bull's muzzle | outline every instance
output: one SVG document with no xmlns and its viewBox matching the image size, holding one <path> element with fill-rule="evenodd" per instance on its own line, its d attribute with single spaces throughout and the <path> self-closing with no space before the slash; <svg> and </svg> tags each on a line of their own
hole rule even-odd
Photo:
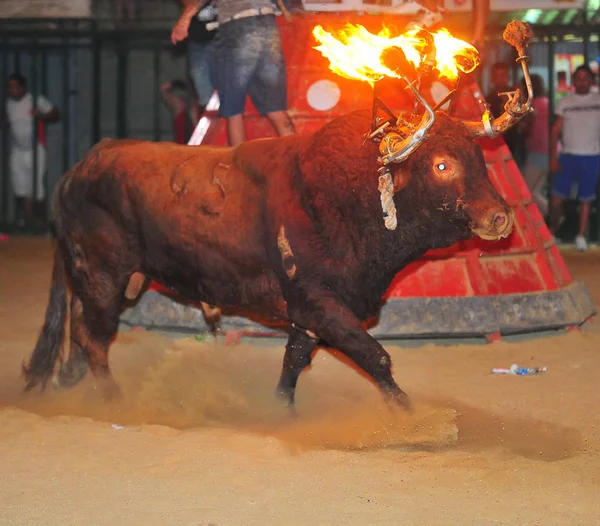
<svg viewBox="0 0 600 526">
<path fill-rule="evenodd" d="M 499 240 L 497 239 L 508 237 L 512 231 L 515 217 L 514 211 L 508 207 L 504 207 L 488 210 L 483 219 L 472 226 L 472 232 L 479 237 L 485 240 Z"/>
</svg>

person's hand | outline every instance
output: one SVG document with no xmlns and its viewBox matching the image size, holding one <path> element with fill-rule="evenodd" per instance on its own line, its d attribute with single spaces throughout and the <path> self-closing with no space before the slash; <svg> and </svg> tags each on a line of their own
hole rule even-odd
<svg viewBox="0 0 600 526">
<path fill-rule="evenodd" d="M 185 40 L 188 36 L 188 32 L 190 23 L 189 19 L 182 17 L 178 21 L 173 28 L 171 35 L 171 40 L 174 45 L 181 41 Z"/>
<path fill-rule="evenodd" d="M 34 119 L 42 119 L 44 115 L 44 113 L 40 110 L 37 108 L 32 108 L 30 112 L 30 113 Z"/>
<path fill-rule="evenodd" d="M 551 172 L 556 173 L 560 171 L 561 170 L 561 166 L 558 158 L 555 154 L 551 157 L 550 164 L 550 168 Z"/>
</svg>

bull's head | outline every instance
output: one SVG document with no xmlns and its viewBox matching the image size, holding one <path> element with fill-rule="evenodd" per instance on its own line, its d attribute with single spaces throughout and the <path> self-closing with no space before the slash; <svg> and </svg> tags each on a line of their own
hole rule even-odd
<svg viewBox="0 0 600 526">
<path fill-rule="evenodd" d="M 453 238 L 466 238 L 474 234 L 486 240 L 495 240 L 508 236 L 513 229 L 514 213 L 491 183 L 481 149 L 473 139 L 468 128 L 457 119 L 442 112 L 436 112 L 435 120 L 428 133 L 429 138 L 402 163 L 392 163 L 385 168 L 390 180 L 392 194 L 400 193 L 402 197 L 396 201 L 402 207 L 399 213 L 400 219 L 406 211 L 404 207 L 418 206 L 420 210 L 415 210 L 420 217 L 428 216 L 437 229 L 454 232 Z"/>
<path fill-rule="evenodd" d="M 532 110 L 533 91 L 524 50 L 533 35 L 529 26 L 520 22 L 511 22 L 504 32 L 504 39 L 515 47 L 519 54 L 517 61 L 522 67 L 527 88 L 527 99 L 523 102 L 520 89 L 506 94 L 508 98 L 503 115 L 494 119 L 487 108 L 480 122 L 462 122 L 461 132 L 457 132 L 457 122 L 448 127 L 454 131 L 442 140 L 443 127 L 435 126 L 436 119 L 448 126 L 443 112 L 435 112 L 418 91 L 419 72 L 410 66 L 401 48 L 395 47 L 386 48 L 380 55 L 381 63 L 405 81 L 423 111 L 413 113 L 410 120 L 398 118 L 395 123 L 389 120 L 383 123 L 375 117 L 376 106 L 374 106 L 374 121 L 369 138 L 379 143 L 382 167 L 380 171 L 379 186 L 386 227 L 390 229 L 396 229 L 396 214 L 393 197 L 394 189 L 398 187 L 398 171 L 391 168 L 398 163 L 405 163 L 424 143 L 427 138 L 435 138 L 435 148 L 427 155 L 419 157 L 417 173 L 428 173 L 438 187 L 446 186 L 448 193 L 445 206 L 452 202 L 458 203 L 455 211 L 469 218 L 472 232 L 484 239 L 496 239 L 510 235 L 514 215 L 503 200 L 499 203 L 489 196 L 498 194 L 492 190 L 481 151 L 469 138 L 496 137 L 506 131 Z M 424 56 L 430 57 L 436 53 L 431 39 L 424 38 Z M 470 59 L 468 55 L 463 57 L 462 71 L 471 71 L 476 65 L 476 61 L 463 62 Z M 409 173 L 405 167 L 400 169 L 400 173 Z M 376 103 L 387 109 L 376 97 Z M 456 202 L 449 196 L 455 192 Z M 428 61 L 424 60 L 421 67 L 426 66 Z M 438 107 L 446 103 L 446 98 Z"/>
<path fill-rule="evenodd" d="M 317 47 L 330 61 L 330 69 L 343 76 L 370 82 L 374 88 L 372 129 L 365 137 L 378 144 L 380 154 L 379 189 L 386 228 L 394 230 L 397 224 L 394 194 L 416 173 L 423 179 L 412 183 L 411 188 L 420 185 L 430 190 L 434 208 L 444 211 L 446 217 L 464 232 L 465 221 L 473 233 L 485 239 L 496 239 L 507 236 L 512 231 L 513 213 L 491 185 L 481 150 L 472 139 L 486 136 L 495 137 L 509 129 L 531 110 L 533 92 L 524 51 L 533 35 L 529 25 L 514 21 L 507 26 L 503 36 L 505 40 L 517 49 L 527 86 L 527 100 L 523 101 L 519 90 L 505 94 L 508 98 L 504 114 L 495 118 L 485 111 L 481 121 L 460 123 L 437 109 L 450 101 L 456 89 L 433 109 L 419 91 L 421 80 L 437 76 L 455 79 L 457 86 L 460 74 L 473 72 L 479 62 L 479 55 L 474 47 L 453 37 L 444 29 L 432 34 L 425 29 L 411 31 L 392 38 L 386 30 L 377 35 L 369 34 L 363 26 L 357 26 L 341 33 L 338 40 L 318 26 L 312 32 L 322 45 Z M 385 77 L 403 80 L 415 99 L 414 108 L 410 115 L 397 117 L 379 98 L 377 81 Z M 378 117 L 379 109 L 387 114 L 387 118 Z M 425 196 L 421 196 L 418 202 L 426 202 Z"/>
</svg>

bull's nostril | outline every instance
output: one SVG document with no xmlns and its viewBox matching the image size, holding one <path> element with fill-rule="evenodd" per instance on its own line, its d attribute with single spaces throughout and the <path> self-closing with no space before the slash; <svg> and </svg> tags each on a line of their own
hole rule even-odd
<svg viewBox="0 0 600 526">
<path fill-rule="evenodd" d="M 501 228 L 502 227 L 506 224 L 507 220 L 507 218 L 506 214 L 500 213 L 496 214 L 496 215 L 493 220 L 493 227 L 497 229 Z"/>
</svg>

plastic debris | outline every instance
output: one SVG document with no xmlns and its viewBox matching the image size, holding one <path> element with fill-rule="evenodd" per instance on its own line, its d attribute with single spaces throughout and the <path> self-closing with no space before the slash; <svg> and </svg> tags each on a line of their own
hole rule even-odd
<svg viewBox="0 0 600 526">
<path fill-rule="evenodd" d="M 491 370 L 492 374 L 504 374 L 525 376 L 526 375 L 532 375 L 546 372 L 548 367 L 536 367 L 532 368 L 526 367 L 521 367 L 517 364 L 513 364 L 510 368 L 494 368 Z"/>
<path fill-rule="evenodd" d="M 116 430 L 124 430 L 125 428 L 125 426 L 123 426 L 116 424 L 112 424 L 111 427 Z"/>
</svg>

